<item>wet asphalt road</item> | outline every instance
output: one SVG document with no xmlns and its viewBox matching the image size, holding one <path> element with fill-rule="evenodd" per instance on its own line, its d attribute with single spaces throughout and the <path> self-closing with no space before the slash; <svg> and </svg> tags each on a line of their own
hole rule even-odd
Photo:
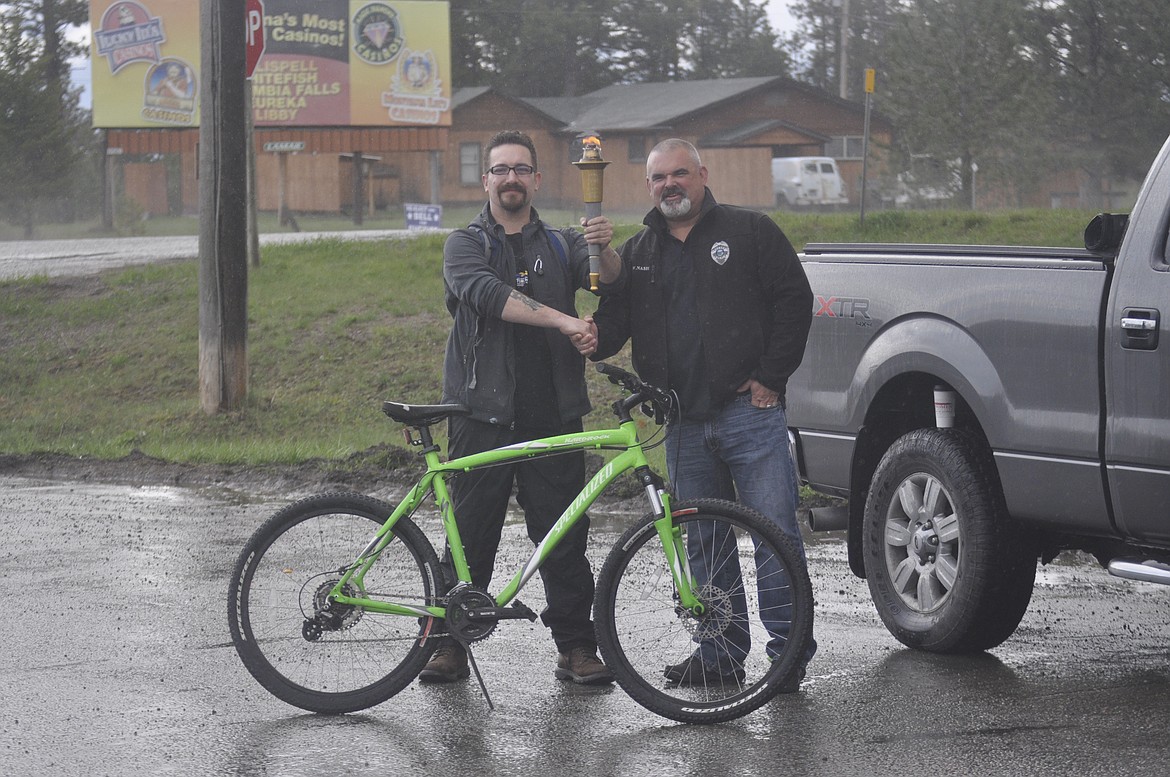
<svg viewBox="0 0 1170 777">
<path fill-rule="evenodd" d="M 541 626 L 507 622 L 476 651 L 497 708 L 490 712 L 476 686 L 411 688 L 363 714 L 330 717 L 305 714 L 269 696 L 246 673 L 230 645 L 226 623 L 226 583 L 240 545 L 259 522 L 287 500 L 228 492 L 68 483 L 0 476 L 0 574 L 9 619 L 0 664 L 0 773 L 7 775 L 478 775 L 866 775 L 1146 775 L 1166 774 L 1170 755 L 1170 601 L 1165 587 L 1119 580 L 1090 565 L 1071 561 L 1043 568 L 1032 606 L 1017 634 L 1000 648 L 976 657 L 941 657 L 904 650 L 880 626 L 862 582 L 849 575 L 840 538 L 822 535 L 809 543 L 820 649 L 801 694 L 776 700 L 740 721 L 705 728 L 676 724 L 648 713 L 615 688 L 592 689 L 563 684 L 553 677 L 553 645 Z M 594 514 L 592 556 L 598 565 L 624 518 Z M 528 543 L 520 526 L 509 524 L 503 547 L 521 549 Z M 537 584 L 520 595 L 536 611 L 544 604 Z"/>
<path fill-rule="evenodd" d="M 103 270 L 150 263 L 193 259 L 199 256 L 198 236 L 171 236 L 167 237 L 120 237 L 58 240 L 0 241 L 0 280 L 40 275 L 52 276 L 92 274 Z M 350 240 L 375 240 L 417 234 L 407 230 L 356 230 L 343 232 L 264 233 L 259 238 L 261 246 L 312 241 L 320 239 L 339 238 Z"/>
</svg>

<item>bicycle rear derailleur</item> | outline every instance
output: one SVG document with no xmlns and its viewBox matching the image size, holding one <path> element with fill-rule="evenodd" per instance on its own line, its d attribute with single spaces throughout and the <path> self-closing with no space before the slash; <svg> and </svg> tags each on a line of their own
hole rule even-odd
<svg viewBox="0 0 1170 777">
<path fill-rule="evenodd" d="M 331 600 L 329 594 L 337 583 L 338 579 L 332 579 L 320 584 L 313 595 L 313 616 L 306 616 L 302 628 L 302 635 L 305 640 L 314 642 L 320 639 L 324 632 L 331 632 L 347 630 L 361 620 L 364 610 L 356 606 L 340 604 Z M 341 591 L 346 596 L 355 597 L 361 593 L 351 583 L 347 583 Z"/>
</svg>

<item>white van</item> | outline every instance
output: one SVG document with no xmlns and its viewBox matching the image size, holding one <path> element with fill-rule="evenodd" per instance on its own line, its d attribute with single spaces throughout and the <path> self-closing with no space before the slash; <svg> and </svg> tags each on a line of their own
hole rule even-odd
<svg viewBox="0 0 1170 777">
<path fill-rule="evenodd" d="M 833 207 L 847 205 L 849 201 L 840 175 L 834 160 L 828 157 L 784 157 L 772 159 L 773 187 L 775 202 L 778 207 L 802 208 L 807 207 Z"/>
</svg>

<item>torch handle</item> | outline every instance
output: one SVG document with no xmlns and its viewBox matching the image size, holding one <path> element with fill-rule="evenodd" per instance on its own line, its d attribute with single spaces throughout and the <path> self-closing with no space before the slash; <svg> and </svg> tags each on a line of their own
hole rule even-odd
<svg viewBox="0 0 1170 777">
<path fill-rule="evenodd" d="M 589 259 L 590 291 L 597 291 L 599 287 L 599 278 L 601 246 L 594 244 L 588 244 Z M 590 220 L 601 215 L 601 202 L 586 202 L 586 217 Z"/>
</svg>

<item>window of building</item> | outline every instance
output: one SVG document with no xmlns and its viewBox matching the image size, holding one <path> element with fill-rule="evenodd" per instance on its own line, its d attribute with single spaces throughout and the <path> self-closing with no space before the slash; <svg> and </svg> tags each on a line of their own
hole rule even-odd
<svg viewBox="0 0 1170 777">
<path fill-rule="evenodd" d="M 864 136 L 833 136 L 825 147 L 825 155 L 838 159 L 862 159 L 864 148 Z"/>
<path fill-rule="evenodd" d="M 647 157 L 646 140 L 645 136 L 631 136 L 628 140 L 628 147 L 627 158 L 629 162 L 634 163 L 645 162 Z"/>
<path fill-rule="evenodd" d="M 481 184 L 482 180 L 481 145 L 477 143 L 462 143 L 459 150 L 460 168 L 460 184 L 468 186 L 476 186 Z"/>
</svg>

